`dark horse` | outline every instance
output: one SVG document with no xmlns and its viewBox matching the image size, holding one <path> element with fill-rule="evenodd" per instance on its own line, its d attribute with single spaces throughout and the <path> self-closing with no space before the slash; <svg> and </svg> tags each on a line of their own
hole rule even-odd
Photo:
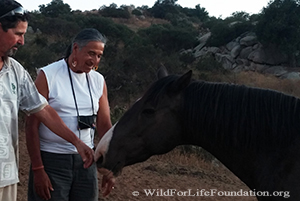
<svg viewBox="0 0 300 201">
<path fill-rule="evenodd" d="M 217 158 L 247 185 L 254 192 L 260 192 L 256 194 L 258 200 L 287 200 L 300 201 L 300 99 L 276 91 L 222 83 L 213 83 L 191 80 L 192 71 L 181 76 L 169 75 L 162 68 L 159 78 L 133 106 L 128 110 L 114 127 L 106 134 L 97 147 L 95 157 L 100 172 L 118 175 L 123 167 L 147 160 L 150 156 L 168 152 L 178 145 L 195 145 L 203 147 Z"/>
</svg>

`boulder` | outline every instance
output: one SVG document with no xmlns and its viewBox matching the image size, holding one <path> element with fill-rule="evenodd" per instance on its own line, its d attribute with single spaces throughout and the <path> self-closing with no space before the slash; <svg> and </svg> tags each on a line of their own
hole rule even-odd
<svg viewBox="0 0 300 201">
<path fill-rule="evenodd" d="M 222 52 L 221 51 L 221 49 L 217 47 L 208 47 L 207 50 L 208 53 L 213 53 L 214 54 Z"/>
<path fill-rule="evenodd" d="M 196 58 L 204 56 L 209 53 L 212 53 L 214 56 L 216 53 L 220 53 L 221 52 L 220 48 L 216 47 L 203 47 L 203 48 L 199 50 L 194 52 L 194 57 Z"/>
<path fill-rule="evenodd" d="M 300 77 L 299 72 L 288 72 L 288 73 L 281 75 L 280 78 L 284 79 L 299 80 L 300 80 Z"/>
<path fill-rule="evenodd" d="M 250 70 L 243 65 L 237 65 L 233 70 L 234 73 L 239 73 L 243 71 Z"/>
<path fill-rule="evenodd" d="M 250 47 L 243 48 L 240 53 L 239 56 L 239 58 L 243 59 L 247 59 L 253 50 L 252 46 L 248 46 Z"/>
<path fill-rule="evenodd" d="M 287 71 L 281 66 L 274 66 L 270 67 L 264 70 L 263 73 L 266 74 L 271 74 L 279 77 L 280 76 L 281 76 L 287 73 Z"/>
<path fill-rule="evenodd" d="M 250 66 L 251 68 L 252 69 L 257 72 L 261 73 L 270 67 L 270 65 L 263 64 L 259 64 L 257 63 L 251 62 Z"/>
<path fill-rule="evenodd" d="M 209 32 L 205 34 L 198 39 L 199 42 L 202 43 L 206 43 L 211 36 L 211 32 Z"/>
<path fill-rule="evenodd" d="M 219 53 L 215 54 L 215 56 L 216 60 L 222 64 L 223 68 L 228 70 L 233 69 L 234 59 L 229 55 L 225 55 Z"/>
<path fill-rule="evenodd" d="M 280 65 L 288 62 L 287 56 L 283 54 L 275 48 L 270 48 L 272 47 L 267 48 L 263 48 L 263 47 L 255 50 L 249 54 L 248 59 L 253 62 L 262 64 L 275 65 Z"/>
<path fill-rule="evenodd" d="M 248 46 L 252 46 L 258 43 L 257 37 L 252 35 L 247 35 L 249 36 L 246 36 L 242 38 L 241 37 L 240 44 L 241 45 Z"/>
<path fill-rule="evenodd" d="M 245 59 L 238 58 L 238 59 L 235 60 L 235 61 L 237 65 L 250 66 L 250 64 L 251 64 L 249 60 Z"/>
<path fill-rule="evenodd" d="M 230 54 L 235 60 L 239 55 L 240 53 L 243 48 L 241 45 L 238 44 L 234 47 L 233 47 L 230 53 Z"/>
<path fill-rule="evenodd" d="M 194 48 L 194 52 L 200 51 L 206 44 L 207 43 L 201 43 Z"/>
<path fill-rule="evenodd" d="M 235 41 L 233 41 L 229 42 L 226 46 L 227 50 L 232 51 L 233 48 L 239 45 L 239 43 Z"/>
</svg>

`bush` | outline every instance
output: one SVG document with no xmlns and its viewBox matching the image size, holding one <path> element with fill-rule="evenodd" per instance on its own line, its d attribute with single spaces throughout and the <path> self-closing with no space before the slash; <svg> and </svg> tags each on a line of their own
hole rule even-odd
<svg viewBox="0 0 300 201">
<path fill-rule="evenodd" d="M 169 54 L 173 52 L 177 52 L 182 49 L 188 49 L 194 47 L 197 42 L 197 34 L 196 29 L 194 32 L 183 28 L 180 28 L 169 25 L 154 25 L 146 29 L 142 30 L 141 30 L 137 33 L 142 37 L 150 38 L 149 39 L 153 45 L 154 44 L 159 48 Z"/>
<path fill-rule="evenodd" d="M 169 14 L 179 14 L 179 7 L 175 5 L 175 3 L 177 0 L 174 1 L 170 0 L 157 0 L 152 8 L 149 9 L 150 12 L 153 17 L 157 18 L 166 19 L 166 15 Z"/>
<path fill-rule="evenodd" d="M 107 7 L 103 8 L 98 12 L 104 17 L 122 18 L 128 19 L 130 18 L 130 14 L 128 10 L 124 8 L 117 8 L 110 6 L 112 7 Z"/>
<path fill-rule="evenodd" d="M 213 55 L 212 54 L 208 54 L 208 55 L 200 59 L 197 63 L 195 67 L 197 70 L 202 71 L 206 71 L 217 72 L 224 71 L 224 68 L 223 68 L 221 63 L 217 62 Z"/>
<path fill-rule="evenodd" d="M 207 43 L 207 46 L 215 46 L 217 47 L 225 45 L 242 34 L 248 31 L 254 30 L 254 26 L 248 21 L 239 21 L 228 24 L 228 21 L 218 20 L 211 28 L 210 30 L 212 34 L 210 38 Z"/>
<path fill-rule="evenodd" d="M 281 51 L 289 56 L 290 65 L 295 67 L 297 62 L 297 54 L 300 50 L 300 40 L 299 36 L 300 30 L 300 4 L 298 0 L 275 0 L 267 6 L 269 7 L 264 8 L 262 13 L 259 19 L 256 29 L 256 33 L 259 40 L 264 46 L 270 45 L 274 45 L 282 50 Z"/>
<path fill-rule="evenodd" d="M 179 60 L 184 63 L 186 64 L 190 64 L 194 62 L 196 60 L 193 54 L 194 53 L 189 52 L 188 53 L 184 53 L 180 55 Z"/>
<path fill-rule="evenodd" d="M 52 0 L 51 3 L 47 4 L 46 6 L 44 5 L 40 5 L 40 12 L 45 16 L 53 18 L 55 17 L 59 17 L 61 15 L 66 14 L 71 12 L 71 8 L 68 4 L 64 4 L 62 0 Z"/>
<path fill-rule="evenodd" d="M 133 15 L 139 16 L 143 15 L 143 14 L 140 10 L 136 9 L 135 8 L 132 12 Z"/>
</svg>

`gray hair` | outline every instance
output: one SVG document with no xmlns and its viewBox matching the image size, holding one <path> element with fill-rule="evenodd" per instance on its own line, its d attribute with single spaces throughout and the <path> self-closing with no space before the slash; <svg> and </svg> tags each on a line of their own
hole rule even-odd
<svg viewBox="0 0 300 201">
<path fill-rule="evenodd" d="M 73 40 L 72 43 L 72 48 L 75 43 L 78 44 L 78 45 L 80 49 L 87 45 L 89 42 L 94 41 L 98 41 L 104 43 L 105 45 L 107 41 L 106 37 L 97 30 L 92 28 L 87 28 L 85 29 L 84 29 L 80 32 L 77 35 Z"/>
<path fill-rule="evenodd" d="M 89 42 L 94 41 L 98 41 L 104 43 L 104 45 L 106 44 L 107 40 L 107 38 L 97 30 L 93 28 L 86 28 L 79 32 L 72 41 L 72 42 L 68 47 L 66 51 L 65 58 L 68 58 L 72 52 L 73 50 L 73 46 L 76 42 L 77 45 L 78 43 L 79 49 L 81 49 L 86 46 Z"/>
</svg>

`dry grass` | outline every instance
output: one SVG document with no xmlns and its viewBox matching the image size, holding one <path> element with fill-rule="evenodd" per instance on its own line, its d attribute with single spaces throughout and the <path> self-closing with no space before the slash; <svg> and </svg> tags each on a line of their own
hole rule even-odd
<svg viewBox="0 0 300 201">
<path fill-rule="evenodd" d="M 246 72 L 234 73 L 230 72 L 224 73 L 216 73 L 210 72 L 206 73 L 198 72 L 194 72 L 194 76 L 192 76 L 196 79 L 203 79 L 208 81 L 217 82 L 234 83 L 232 84 L 244 85 L 252 87 L 262 88 L 274 90 L 282 92 L 286 94 L 294 96 L 300 98 L 300 80 L 281 79 L 275 76 L 271 75 L 265 75 L 260 73 L 249 71 Z"/>
<path fill-rule="evenodd" d="M 300 81 L 295 80 L 281 79 L 271 75 L 265 75 L 254 72 L 243 72 L 238 75 L 236 84 L 242 84 L 250 86 L 264 88 L 276 90 L 293 96 L 300 97 L 300 90 L 299 85 L 300 87 Z"/>
<path fill-rule="evenodd" d="M 193 166 L 197 169 L 205 168 L 206 169 L 210 169 L 211 171 L 212 166 L 209 164 L 214 163 L 215 167 L 219 167 L 221 163 L 218 161 L 212 156 L 207 152 L 200 148 L 193 148 L 193 151 L 185 151 L 183 150 L 183 146 L 179 146 L 170 152 L 166 154 L 155 156 L 156 160 L 159 160 L 164 161 L 168 163 L 172 163 L 178 166 Z"/>
<path fill-rule="evenodd" d="M 142 19 L 144 18 L 135 17 L 137 16 L 132 16 L 132 17 L 128 19 L 120 18 L 111 18 L 115 23 L 125 25 L 130 29 L 136 32 L 137 31 L 140 29 L 147 28 L 154 24 L 164 24 L 171 23 L 168 21 L 163 19 L 155 18 L 147 18 L 149 17 Z"/>
</svg>

